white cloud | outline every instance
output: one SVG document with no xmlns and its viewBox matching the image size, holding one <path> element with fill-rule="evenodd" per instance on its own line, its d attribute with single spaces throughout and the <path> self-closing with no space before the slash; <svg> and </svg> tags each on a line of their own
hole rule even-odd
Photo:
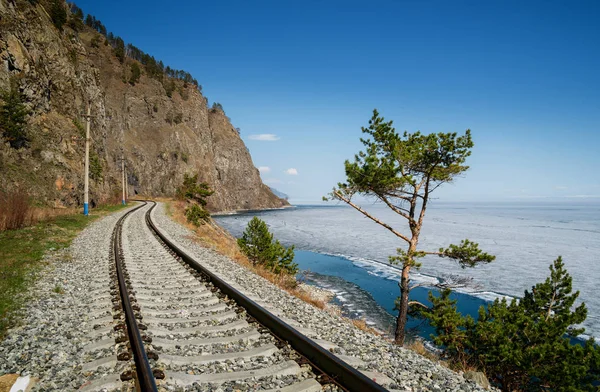
<svg viewBox="0 0 600 392">
<path fill-rule="evenodd" d="M 271 168 L 267 166 L 262 166 L 258 167 L 259 172 L 262 173 L 267 173 L 271 171 Z"/>
<path fill-rule="evenodd" d="M 277 135 L 273 134 L 255 134 L 254 135 L 250 135 L 247 137 L 251 140 L 264 141 L 276 141 L 280 139 Z"/>
<path fill-rule="evenodd" d="M 289 175 L 298 175 L 298 173 L 297 169 L 293 168 L 290 168 L 285 171 L 285 173 Z"/>
</svg>

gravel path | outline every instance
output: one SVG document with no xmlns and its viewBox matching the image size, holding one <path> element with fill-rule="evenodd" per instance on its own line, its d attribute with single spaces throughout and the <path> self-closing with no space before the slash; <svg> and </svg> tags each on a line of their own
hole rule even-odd
<svg viewBox="0 0 600 392">
<path fill-rule="evenodd" d="M 331 351 L 350 361 L 354 358 L 358 359 L 353 365 L 360 370 L 380 372 L 390 379 L 383 383 L 389 389 L 407 391 L 477 391 L 484 390 L 472 382 L 465 380 L 462 376 L 411 351 L 391 344 L 383 339 L 360 330 L 343 318 L 316 308 L 288 294 L 263 278 L 252 273 L 230 259 L 200 245 L 192 241 L 193 233 L 183 226 L 170 219 L 165 213 L 164 205 L 160 202 L 151 215 L 159 228 L 174 242 L 178 244 L 197 260 L 229 282 L 239 288 L 249 297 L 258 299 L 271 310 L 303 331 L 312 334 L 311 338 L 324 340 L 333 343 Z"/>
<path fill-rule="evenodd" d="M 16 373 L 23 376 L 28 375 L 40 379 L 33 389 L 39 391 L 63 391 L 76 390 L 88 381 L 89 377 L 101 377 L 107 369 L 101 368 L 92 375 L 82 370 L 84 364 L 106 354 L 100 352 L 90 353 L 84 352 L 84 347 L 105 335 L 111 335 L 112 331 L 103 327 L 101 320 L 108 315 L 110 319 L 109 278 L 108 265 L 111 233 L 117 220 L 126 211 L 122 211 L 96 221 L 83 230 L 68 249 L 45 256 L 50 262 L 29 292 L 32 297 L 23 310 L 23 317 L 20 325 L 8 331 L 7 337 L 0 343 L 0 374 Z M 55 293 L 55 287 L 61 287 L 62 293 Z"/>
</svg>

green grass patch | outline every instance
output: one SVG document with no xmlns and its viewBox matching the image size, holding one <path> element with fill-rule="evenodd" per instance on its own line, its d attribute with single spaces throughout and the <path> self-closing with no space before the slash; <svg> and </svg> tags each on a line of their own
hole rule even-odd
<svg viewBox="0 0 600 392">
<path fill-rule="evenodd" d="M 125 206 L 119 205 L 105 206 L 93 209 L 89 217 L 79 214 L 60 216 L 22 229 L 0 232 L 0 339 L 2 339 L 9 326 L 13 324 L 18 316 L 18 311 L 22 306 L 26 298 L 24 294 L 46 264 L 41 260 L 46 252 L 69 247 L 73 239 L 90 223 L 102 216 L 118 211 Z"/>
</svg>

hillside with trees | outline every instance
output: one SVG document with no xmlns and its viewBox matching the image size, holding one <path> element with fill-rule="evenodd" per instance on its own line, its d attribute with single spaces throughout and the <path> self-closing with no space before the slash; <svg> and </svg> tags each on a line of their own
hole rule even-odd
<svg viewBox="0 0 600 392">
<path fill-rule="evenodd" d="M 76 5 L 59 0 L 15 0 L 0 2 L 0 57 L 4 65 L 0 68 L 0 121 L 2 141 L 0 145 L 0 187 L 6 190 L 23 189 L 39 203 L 56 206 L 78 206 L 83 202 L 83 163 L 87 103 L 92 114 L 90 164 L 92 173 L 90 186 L 92 206 L 117 197 L 120 190 L 120 169 L 122 157 L 125 161 L 129 194 L 173 195 L 186 173 L 197 173 L 200 181 L 209 184 L 215 192 L 206 206 L 211 212 L 284 206 L 286 202 L 277 197 L 263 184 L 245 145 L 220 104 L 209 104 L 197 79 L 188 72 L 170 66 L 112 32 L 99 20 Z"/>
</svg>

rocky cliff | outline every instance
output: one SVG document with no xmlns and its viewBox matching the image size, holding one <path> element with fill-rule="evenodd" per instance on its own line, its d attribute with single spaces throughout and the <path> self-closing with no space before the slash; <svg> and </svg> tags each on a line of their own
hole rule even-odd
<svg viewBox="0 0 600 392">
<path fill-rule="evenodd" d="M 213 211 L 282 207 L 288 203 L 277 197 L 263 183 L 240 136 L 222 110 L 208 108 L 207 100 L 196 86 L 164 76 L 148 75 L 141 64 L 142 73 L 137 81 L 132 82 L 132 73 L 137 61 L 130 58 L 121 61 L 103 35 L 82 24 L 77 28 L 67 24 L 58 29 L 48 12 L 51 2 L 20 0 L 0 0 L 0 89 L 5 91 L 16 85 L 30 113 L 27 119 L 27 132 L 30 142 L 26 148 L 15 149 L 3 140 L 0 147 L 0 188 L 25 187 L 36 200 L 53 205 L 81 205 L 83 200 L 84 140 L 86 102 L 91 102 L 91 136 L 92 140 L 91 159 L 90 205 L 120 199 L 121 183 L 120 161 L 123 155 L 127 168 L 128 191 L 130 195 L 139 194 L 158 196 L 173 195 L 185 173 L 196 174 L 216 191 L 209 199 L 209 208 Z M 74 16 L 67 10 L 70 19 Z"/>
</svg>

